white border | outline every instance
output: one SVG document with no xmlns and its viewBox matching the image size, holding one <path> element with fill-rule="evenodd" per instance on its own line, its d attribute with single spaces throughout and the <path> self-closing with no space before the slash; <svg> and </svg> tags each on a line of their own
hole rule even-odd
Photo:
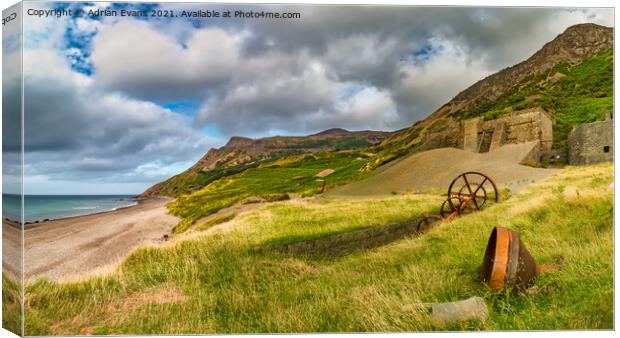
<svg viewBox="0 0 620 338">
<path fill-rule="evenodd" d="M 227 3 L 231 4 L 240 3 L 252 3 L 261 4 L 266 3 L 289 4 L 340 4 L 363 5 L 408 5 L 431 6 L 460 6 L 481 7 L 485 6 L 496 7 L 611 7 L 615 9 L 616 5 L 615 1 L 590 0 L 586 2 L 573 0 L 566 0 L 562 1 L 554 0 L 540 1 L 524 0 L 505 2 L 495 0 L 439 1 L 417 1 L 391 0 L 385 1 L 373 0 L 340 0 L 336 1 L 322 0 L 310 1 L 306 0 L 290 1 L 285 0 L 267 1 L 250 0 L 240 1 L 224 1 L 220 0 L 202 1 L 189 1 L 169 0 L 163 2 L 188 3 Z M 398 337 L 519 337 L 526 335 L 533 337 L 582 337 L 593 334 L 602 337 L 615 337 L 615 331 L 519 331 L 515 332 L 509 331 L 492 332 L 420 333 L 390 333 L 372 334 L 382 337 L 392 336 Z M 618 260 L 618 253 L 615 249 L 617 244 L 614 239 L 614 328 L 619 319 L 615 306 L 618 302 L 617 281 L 615 277 L 619 267 Z M 618 99 L 619 93 L 617 83 L 617 72 L 618 66 L 617 59 L 614 57 L 614 97 Z M 328 336 L 336 338 L 356 338 L 369 335 L 367 334 L 331 334 Z M 209 336 L 197 336 L 200 337 L 263 337 L 266 335 L 211 335 Z M 0 337 L 15 337 L 12 333 L 0 328 Z M 1 0 L 2 7 L 6 8 L 18 1 Z M 134 1 L 117 1 L 120 2 L 141 2 L 152 3 L 157 1 L 138 0 Z M 615 123 L 614 128 L 614 135 L 618 135 L 620 127 Z M 618 26 L 618 19 L 614 14 L 614 26 Z M 619 170 L 614 167 L 614 182 Z M 309 337 L 321 336 L 321 334 L 304 334 Z M 614 211 L 614 229 L 617 229 L 617 224 Z M 618 142 L 614 139 L 614 149 L 618 149 Z M 85 1 L 65 0 L 62 2 L 83 2 Z M 615 201 L 618 196 L 615 190 L 614 201 L 614 209 L 615 211 Z M 177 336 L 161 335 L 156 337 L 179 337 Z M 616 52 L 617 43 L 615 38 L 614 46 Z M 112 1 L 89 1 L 93 2 L 114 2 Z M 617 103 L 614 99 L 614 113 Z M 0 62 L 3 60 L 0 52 Z M 133 336 L 137 338 L 146 336 Z M 2 174 L 0 166 L 0 175 Z"/>
</svg>

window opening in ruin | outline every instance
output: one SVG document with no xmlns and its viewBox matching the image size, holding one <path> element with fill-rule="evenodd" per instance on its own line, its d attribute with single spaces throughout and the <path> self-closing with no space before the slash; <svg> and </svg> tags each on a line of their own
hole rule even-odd
<svg viewBox="0 0 620 338">
<path fill-rule="evenodd" d="M 604 145 L 603 150 L 605 153 L 609 153 L 610 149 L 610 146 L 605 146 Z"/>
</svg>

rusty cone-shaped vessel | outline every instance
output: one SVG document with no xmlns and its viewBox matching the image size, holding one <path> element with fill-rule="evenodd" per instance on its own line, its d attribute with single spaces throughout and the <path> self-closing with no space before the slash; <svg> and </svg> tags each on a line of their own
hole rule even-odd
<svg viewBox="0 0 620 338">
<path fill-rule="evenodd" d="M 527 249 L 520 239 L 516 231 L 500 227 L 495 227 L 492 232 L 487 245 L 481 269 L 481 278 L 483 282 L 487 283 L 493 291 L 499 291 L 505 288 L 512 289 L 516 291 L 522 291 L 532 284 L 540 269 Z"/>
</svg>

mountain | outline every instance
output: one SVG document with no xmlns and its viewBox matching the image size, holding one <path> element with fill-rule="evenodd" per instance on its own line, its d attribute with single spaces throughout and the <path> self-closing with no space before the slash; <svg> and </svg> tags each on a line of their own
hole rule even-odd
<svg viewBox="0 0 620 338">
<path fill-rule="evenodd" d="M 162 195 L 174 197 L 196 191 L 212 182 L 284 156 L 295 154 L 368 147 L 367 152 L 372 155 L 360 169 L 361 172 L 368 172 L 390 161 L 416 151 L 433 149 L 442 146 L 432 143 L 427 136 L 433 131 L 450 126 L 459 126 L 458 121 L 477 116 L 493 118 L 518 110 L 534 107 L 542 107 L 555 118 L 553 147 L 558 148 L 565 146 L 567 136 L 573 126 L 602 119 L 613 112 L 613 29 L 594 24 L 579 24 L 568 28 L 525 61 L 486 77 L 461 92 L 426 118 L 407 128 L 391 133 L 371 131 L 352 132 L 335 127 L 313 135 L 298 137 L 273 137 L 257 139 L 234 137 L 222 148 L 209 150 L 206 155 L 188 170 L 148 189 L 140 197 Z"/>
<path fill-rule="evenodd" d="M 308 136 L 279 136 L 255 139 L 236 136 L 232 137 L 223 147 L 216 149 L 212 148 L 195 164 L 184 172 L 165 181 L 156 184 L 137 197 L 146 198 L 160 195 L 174 197 L 195 191 L 220 178 L 238 173 L 266 162 L 288 155 L 350 149 L 363 148 L 378 144 L 393 133 L 377 131 L 350 131 L 338 128 L 333 128 Z"/>
<path fill-rule="evenodd" d="M 613 28 L 588 23 L 571 26 L 525 61 L 504 69 L 479 81 L 462 91 L 423 120 L 417 122 L 407 129 L 397 133 L 382 142 L 381 146 L 387 158 L 393 159 L 395 153 L 404 153 L 406 149 L 423 146 L 427 130 L 431 127 L 446 123 L 450 120 L 458 120 L 476 116 L 495 117 L 513 110 L 541 106 L 554 116 L 558 125 L 557 132 L 553 135 L 557 145 L 561 146 L 568 132 L 573 125 L 602 118 L 606 109 L 609 114 L 613 109 Z M 593 109 L 599 109 L 601 113 L 593 114 Z M 587 107 L 591 110 L 585 113 L 582 107 Z"/>
</svg>

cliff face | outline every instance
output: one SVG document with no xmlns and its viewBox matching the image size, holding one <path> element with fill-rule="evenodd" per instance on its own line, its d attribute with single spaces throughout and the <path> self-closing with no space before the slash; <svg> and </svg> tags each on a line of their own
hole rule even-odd
<svg viewBox="0 0 620 338">
<path fill-rule="evenodd" d="M 438 120 L 449 116 L 457 119 L 469 110 L 475 109 L 486 102 L 494 100 L 515 87 L 523 80 L 529 76 L 539 74 L 559 64 L 575 64 L 604 50 L 613 48 L 613 28 L 588 23 L 575 25 L 568 28 L 554 39 L 546 44 L 538 51 L 525 61 L 497 72 L 475 83 L 458 94 L 451 100 L 442 106 L 423 120 L 417 122 L 410 128 L 387 139 L 384 144 L 395 142 L 403 139 L 420 128 L 428 126 Z"/>
<path fill-rule="evenodd" d="M 321 151 L 340 150 L 365 147 L 379 143 L 389 136 L 390 132 L 368 131 L 357 131 L 353 132 L 338 128 L 327 130 L 313 135 L 305 136 L 279 136 L 256 139 L 234 136 L 223 147 L 216 149 L 212 148 L 198 161 L 190 168 L 184 172 L 170 179 L 153 186 L 137 197 L 144 198 L 161 195 L 174 196 L 196 190 L 211 182 L 208 177 L 217 178 L 231 174 L 237 173 L 257 165 L 265 161 L 289 154 L 308 153 Z"/>
</svg>

